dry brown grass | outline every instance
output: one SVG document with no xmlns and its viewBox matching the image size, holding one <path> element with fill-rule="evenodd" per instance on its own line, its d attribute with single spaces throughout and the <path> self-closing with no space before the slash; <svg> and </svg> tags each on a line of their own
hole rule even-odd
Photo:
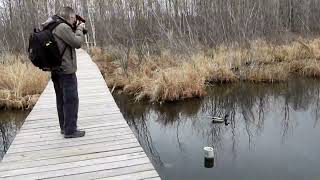
<svg viewBox="0 0 320 180">
<path fill-rule="evenodd" d="M 289 76 L 289 72 L 288 71 L 283 69 L 283 66 L 270 65 L 266 65 L 264 66 L 255 67 L 251 68 L 247 68 L 247 69 L 244 73 L 244 80 L 247 80 L 253 82 L 266 82 L 268 83 L 279 82 L 287 80 Z"/>
<path fill-rule="evenodd" d="M 179 67 L 167 68 L 159 71 L 153 75 L 146 78 L 133 78 L 140 83 L 134 83 L 130 86 L 135 85 L 135 89 L 140 90 L 135 93 L 137 101 L 144 98 L 149 99 L 153 102 L 156 101 L 173 101 L 181 99 L 189 98 L 194 97 L 200 97 L 205 95 L 203 78 L 201 76 L 198 72 L 197 69 L 187 64 L 183 64 Z M 130 85 L 124 87 L 125 91 Z"/>
<path fill-rule="evenodd" d="M 216 48 L 203 51 L 193 52 L 191 57 L 182 56 L 178 56 L 168 50 L 163 50 L 161 56 L 150 56 L 146 57 L 141 61 L 132 50 L 129 56 L 127 69 L 122 68 L 119 58 L 122 55 L 118 55 L 112 51 L 102 51 L 98 49 L 92 50 L 91 53 L 103 73 L 109 87 L 118 88 L 122 90 L 126 93 L 133 94 L 137 100 L 146 99 L 153 101 L 171 101 L 193 97 L 200 97 L 206 95 L 205 86 L 206 83 L 221 83 L 232 82 L 240 80 L 255 82 L 264 82 L 271 83 L 285 81 L 293 74 L 309 77 L 320 77 L 320 39 L 309 40 L 303 39 L 299 39 L 290 43 L 281 45 L 271 44 L 258 38 L 258 40 L 251 41 L 248 48 L 241 48 L 237 45 L 228 46 L 222 45 Z"/>
<path fill-rule="evenodd" d="M 319 60 L 313 59 L 308 60 L 304 61 L 304 62 L 300 71 L 300 74 L 304 75 L 302 76 L 313 77 L 320 77 L 320 64 Z"/>
<path fill-rule="evenodd" d="M 39 96 L 45 87 L 47 83 L 49 78 L 48 74 L 38 69 L 31 64 L 27 62 L 26 57 L 22 55 L 16 55 L 9 54 L 1 56 L 0 73 L 1 74 L 0 81 L 0 108 L 17 109 L 27 109 L 33 107 Z"/>
<path fill-rule="evenodd" d="M 193 56 L 191 62 L 185 64 L 185 66 L 192 66 L 198 71 L 196 72 L 203 80 L 203 82 L 218 83 L 232 82 L 237 80 L 237 78 L 233 71 L 231 70 L 233 66 L 229 63 L 224 63 L 228 61 L 228 58 L 224 56 L 207 57 L 200 54 L 196 54 L 198 55 Z"/>
</svg>

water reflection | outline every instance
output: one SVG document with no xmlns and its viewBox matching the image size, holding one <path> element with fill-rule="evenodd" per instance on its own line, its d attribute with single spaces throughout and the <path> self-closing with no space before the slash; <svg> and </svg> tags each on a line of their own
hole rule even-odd
<svg viewBox="0 0 320 180">
<path fill-rule="evenodd" d="M 163 179 L 190 179 L 199 178 L 203 179 L 215 177 L 220 178 L 245 178 L 298 179 L 316 176 L 320 160 L 317 150 L 320 146 L 314 143 L 320 136 L 318 127 L 319 115 L 319 101 L 320 81 L 313 79 L 295 79 L 287 83 L 273 84 L 275 85 L 265 84 L 253 85 L 249 83 L 242 83 L 217 86 L 208 88 L 209 96 L 202 99 L 194 99 L 181 102 L 158 105 L 151 105 L 131 102 L 129 97 L 117 96 L 116 101 L 129 124 L 136 134 L 140 143 L 155 165 Z M 201 151 L 203 146 L 212 146 L 217 148 L 217 157 L 213 171 L 208 172 L 200 168 L 204 166 Z M 215 116 L 222 117 L 228 113 L 230 125 L 218 124 L 211 123 L 211 118 Z M 292 165 L 299 158 L 300 165 Z M 305 141 L 303 136 L 310 139 Z M 307 172 L 309 176 L 302 176 Z M 188 169 L 194 173 L 188 173 Z M 306 168 L 307 164 L 312 167 Z M 297 169 L 303 172 L 296 171 Z"/>
<path fill-rule="evenodd" d="M 214 158 L 204 158 L 204 167 L 207 168 L 213 168 L 215 164 L 214 162 Z"/>
<path fill-rule="evenodd" d="M 135 134 L 140 144 L 143 146 L 144 150 L 148 155 L 148 156 L 152 161 L 154 163 L 160 166 L 162 166 L 163 165 L 159 155 L 156 148 L 155 149 L 154 145 L 147 123 L 147 119 L 149 119 L 148 112 L 147 110 L 148 106 L 147 104 L 141 104 L 136 106 L 132 103 L 134 102 L 128 103 L 127 101 L 128 97 L 122 98 L 124 97 L 118 98 L 120 97 L 115 96 L 118 106 L 123 107 L 122 112 L 123 116 L 127 119 L 131 119 L 127 122 Z M 135 108 L 130 108 L 131 106 Z"/>
<path fill-rule="evenodd" d="M 15 136 L 17 132 L 20 128 L 29 112 L 23 111 L 11 111 L 1 110 L 0 113 L 0 161 L 1 161 L 5 153 L 9 148 L 9 147 Z"/>
</svg>

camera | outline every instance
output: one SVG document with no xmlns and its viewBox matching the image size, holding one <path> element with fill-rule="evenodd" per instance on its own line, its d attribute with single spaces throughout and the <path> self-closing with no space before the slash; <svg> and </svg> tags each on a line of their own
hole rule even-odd
<svg viewBox="0 0 320 180">
<path fill-rule="evenodd" d="M 76 20 L 73 25 L 73 31 L 75 32 L 77 28 L 77 26 L 81 23 L 85 23 L 86 21 L 84 18 L 78 15 L 76 15 Z M 83 29 L 83 34 L 87 34 L 88 31 L 85 29 Z"/>
</svg>

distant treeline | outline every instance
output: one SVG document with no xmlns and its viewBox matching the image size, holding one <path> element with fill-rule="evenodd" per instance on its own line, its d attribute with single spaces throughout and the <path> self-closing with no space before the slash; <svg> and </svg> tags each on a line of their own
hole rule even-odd
<svg viewBox="0 0 320 180">
<path fill-rule="evenodd" d="M 87 26 L 89 33 L 87 40 L 89 45 L 107 46 L 108 45 L 122 46 L 128 48 L 142 49 L 155 47 L 160 49 L 163 45 L 168 48 L 188 48 L 200 45 L 212 47 L 222 43 L 231 42 L 235 42 L 244 43 L 256 37 L 276 39 L 292 33 L 302 35 L 317 35 L 320 31 L 320 0 L 2 0 L 0 3 L 0 51 L 22 51 L 27 48 L 29 33 L 49 16 L 55 14 L 62 6 L 67 5 L 72 6 L 77 12 L 88 20 Z"/>
</svg>

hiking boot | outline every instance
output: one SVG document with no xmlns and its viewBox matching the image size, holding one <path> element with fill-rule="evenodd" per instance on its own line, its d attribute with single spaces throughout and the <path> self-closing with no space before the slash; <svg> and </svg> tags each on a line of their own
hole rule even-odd
<svg viewBox="0 0 320 180">
<path fill-rule="evenodd" d="M 77 130 L 71 134 L 64 134 L 64 138 L 76 138 L 85 136 L 85 131 L 81 130 Z"/>
</svg>

